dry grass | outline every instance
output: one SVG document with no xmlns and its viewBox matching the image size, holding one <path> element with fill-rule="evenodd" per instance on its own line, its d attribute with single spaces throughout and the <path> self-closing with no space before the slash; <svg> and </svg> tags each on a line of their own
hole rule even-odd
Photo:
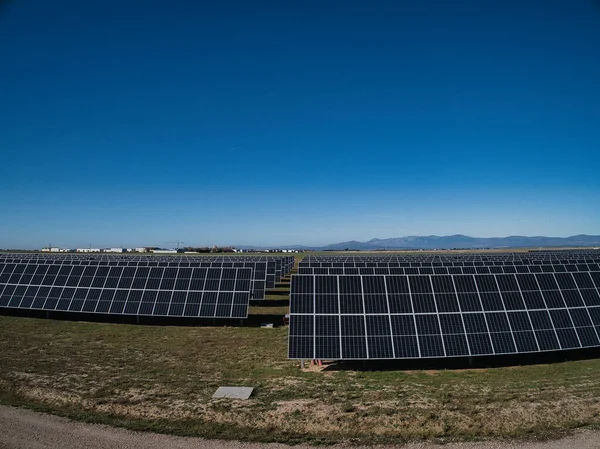
<svg viewBox="0 0 600 449">
<path fill-rule="evenodd" d="M 444 371 L 402 371 L 300 370 L 297 362 L 286 360 L 287 329 L 144 326 L 58 321 L 0 316 L 0 402 L 23 405 L 80 419 L 172 433 L 268 441 L 329 443 L 342 440 L 360 442 L 398 442 L 423 439 L 446 440 L 550 435 L 585 425 L 598 425 L 600 421 L 600 360 L 588 360 L 554 364 L 480 370 Z M 212 400 L 211 396 L 219 385 L 254 386 L 255 393 L 249 401 Z"/>
</svg>

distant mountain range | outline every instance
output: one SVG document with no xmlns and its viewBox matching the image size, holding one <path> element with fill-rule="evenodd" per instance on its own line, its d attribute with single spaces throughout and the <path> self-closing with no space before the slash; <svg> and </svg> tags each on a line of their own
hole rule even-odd
<svg viewBox="0 0 600 449">
<path fill-rule="evenodd" d="M 422 249 L 426 250 L 441 249 L 484 249 L 552 247 L 559 247 L 600 246 L 600 235 L 577 235 L 569 237 L 519 236 L 480 238 L 458 234 L 447 236 L 412 236 L 382 239 L 375 238 L 366 242 L 350 241 L 332 244 L 321 247 L 313 247 L 297 245 L 292 245 L 280 248 L 286 249 L 329 250 L 335 251 L 346 250 L 415 250 Z"/>
<path fill-rule="evenodd" d="M 546 247 L 568 247 L 600 245 L 600 236 L 580 235 L 568 237 L 554 237 L 536 236 L 532 237 L 520 236 L 481 238 L 467 236 L 459 234 L 447 236 L 412 236 L 396 238 L 380 239 L 375 238 L 365 242 L 354 241 L 338 243 L 319 248 L 323 250 L 341 250 L 345 249 L 370 250 L 393 249 L 447 249 L 460 248 L 471 249 L 492 248 L 496 249 L 503 248 Z"/>
</svg>

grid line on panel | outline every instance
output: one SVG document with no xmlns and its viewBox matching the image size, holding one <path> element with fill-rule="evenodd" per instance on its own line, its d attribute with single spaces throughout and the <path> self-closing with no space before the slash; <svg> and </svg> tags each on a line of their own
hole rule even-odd
<svg viewBox="0 0 600 449">
<path fill-rule="evenodd" d="M 142 295 L 140 299 L 140 302 L 136 311 L 136 315 L 139 315 L 142 307 L 143 305 L 143 301 L 146 290 L 147 285 L 146 281 L 142 290 Z M 138 266 L 133 274 L 133 279 L 136 279 L 137 275 L 136 277 L 138 271 L 140 267 Z M 156 300 L 155 302 L 154 300 L 153 308 L 154 308 Z M 133 281 L 132 281 L 132 287 L 133 285 Z"/>
<path fill-rule="evenodd" d="M 443 336 L 443 330 L 441 325 L 436 295 L 431 276 L 432 275 L 428 275 L 427 277 L 431 286 L 432 293 L 433 297 L 433 300 L 436 312 L 435 311 L 437 324 L 440 331 L 440 338 L 442 346 L 444 352 L 444 356 L 448 355 L 447 354 L 446 345 Z"/>
<path fill-rule="evenodd" d="M 229 316 L 231 317 L 233 316 L 233 312 L 235 301 L 235 293 L 234 293 L 232 293 L 231 301 L 231 305 L 229 309 Z M 234 292 L 235 292 L 235 285 L 238 279 L 239 275 L 239 267 L 235 267 L 235 274 L 233 282 L 233 288 Z M 254 289 L 254 282 L 253 277 L 252 275 L 250 279 L 250 284 L 251 296 L 252 298 L 253 287 Z"/>
<path fill-rule="evenodd" d="M 481 306 L 482 314 L 485 325 L 487 330 L 487 334 L 493 353 L 491 354 L 495 354 L 496 352 L 493 339 L 492 339 L 486 312 L 481 296 L 481 294 L 477 280 L 476 275 L 472 275 L 473 281 L 479 302 Z"/>
<path fill-rule="evenodd" d="M 560 283 L 559 285 L 558 280 L 556 277 L 556 273 L 552 273 L 552 277 L 553 276 L 555 281 L 559 287 L 559 292 L 561 296 L 566 308 L 565 308 L 573 329 L 574 329 L 577 340 L 579 344 L 579 347 L 584 347 L 582 344 L 580 337 L 578 333 L 575 328 L 574 322 L 573 322 L 569 308 L 564 296 L 563 290 L 560 287 Z M 560 338 L 559 341 L 560 343 Z"/>
<path fill-rule="evenodd" d="M 81 311 L 85 305 L 85 303 L 90 294 L 91 290 L 89 287 L 86 287 L 86 294 L 81 303 L 81 306 L 79 310 L 75 310 L 77 311 Z M 74 300 L 74 299 L 72 299 L 70 305 L 69 304 L 69 309 L 70 311 Z M 81 285 L 81 280 L 80 283 Z"/>
<path fill-rule="evenodd" d="M 174 306 L 175 290 L 175 281 L 172 288 L 170 289 L 163 289 L 166 291 L 170 291 L 170 301 L 169 306 L 167 310 L 167 314 L 168 316 L 172 316 L 172 311 Z M 163 281 L 165 278 L 166 273 L 167 275 L 167 269 L 169 268 L 164 268 L 162 274 L 159 284 L 159 288 L 162 290 Z M 186 299 L 187 297 L 187 291 L 186 293 Z"/>
<path fill-rule="evenodd" d="M 205 294 L 206 290 L 206 285 L 208 277 L 208 268 L 206 268 L 204 272 L 204 277 L 203 281 L 202 294 L 200 301 L 199 313 L 200 315 L 200 311 L 204 305 Z M 194 270 L 190 276 L 190 289 L 192 282 L 193 276 Z M 200 270 L 200 268 L 197 269 Z"/>
<path fill-rule="evenodd" d="M 340 358 L 344 358 L 344 351 L 342 335 L 343 334 L 342 329 L 342 318 L 341 297 L 340 280 L 339 276 L 336 276 L 337 290 L 338 313 L 339 338 L 339 350 Z"/>
<path fill-rule="evenodd" d="M 517 342 L 516 341 L 512 324 L 508 318 L 508 313 L 507 315 L 508 310 L 504 301 L 504 298 L 502 294 L 502 290 L 499 283 L 496 275 L 494 275 L 494 280 L 498 289 L 501 302 L 502 302 L 504 310 L 503 312 L 506 319 L 508 323 L 512 340 L 516 351 L 518 352 Z M 534 330 L 534 337 L 539 349 L 539 345 Z M 534 329 L 533 324 L 531 329 Z M 530 321 L 531 323 L 531 319 L 529 316 Z"/>
<path fill-rule="evenodd" d="M 105 268 L 99 265 L 98 266 L 94 276 L 92 280 L 92 286 L 94 286 L 96 279 L 97 278 L 102 280 L 102 284 L 100 287 L 96 287 L 100 290 L 99 297 L 99 299 L 97 300 L 92 312 L 93 313 L 98 313 L 98 308 L 100 304 L 100 299 L 102 296 L 102 292 L 104 291 L 104 287 L 106 283 L 106 276 L 102 277 L 100 276 L 100 272 L 101 268 Z"/>
<path fill-rule="evenodd" d="M 361 298 L 363 309 L 362 317 L 363 319 L 364 332 L 365 348 L 366 359 L 370 358 L 369 344 L 368 337 L 368 331 L 366 313 L 367 307 L 366 309 L 366 304 L 364 295 L 364 291 L 363 276 L 359 275 L 360 279 L 361 289 Z"/>
<path fill-rule="evenodd" d="M 317 309 L 316 298 L 316 287 L 317 283 L 316 280 L 316 276 L 313 275 L 313 280 L 312 284 L 313 288 L 313 324 L 313 348 L 312 355 L 311 359 L 315 359 L 317 353 L 316 340 L 317 342 L 316 333 L 316 314 Z"/>
<path fill-rule="evenodd" d="M 89 297 L 92 291 L 92 286 L 93 280 L 98 272 L 99 266 L 95 266 L 93 271 L 93 275 L 91 277 L 90 284 L 88 288 L 88 293 L 85 300 L 82 305 L 82 311 L 86 306 Z M 98 303 L 94 304 L 94 311 L 96 308 L 97 304 Z"/>
<path fill-rule="evenodd" d="M 411 303 L 412 311 L 413 324 L 415 329 L 415 338 L 417 346 L 419 357 L 422 357 L 421 343 L 420 342 L 419 336 L 415 311 L 417 310 L 414 303 L 412 291 L 412 287 L 408 277 L 407 275 L 407 280 L 408 292 Z"/>
<path fill-rule="evenodd" d="M 111 302 L 108 308 L 108 314 L 113 309 L 113 305 L 118 291 L 117 287 L 120 283 L 123 272 L 122 268 L 120 272 L 119 278 L 114 288 L 110 288 L 115 291 L 112 297 Z M 107 280 L 105 283 L 107 282 L 113 268 L 109 268 L 109 272 L 107 274 Z"/>
<path fill-rule="evenodd" d="M 83 266 L 81 270 L 81 275 L 80 275 L 78 280 L 77 285 L 75 288 L 75 293 L 73 297 L 70 301 L 68 307 L 67 305 L 67 310 L 72 311 L 73 305 L 75 300 L 75 296 L 76 296 L 81 285 L 83 280 L 83 276 L 85 275 L 85 270 L 88 266 Z M 86 297 L 88 296 L 89 292 L 89 288 L 88 288 L 86 293 Z M 82 306 L 83 308 L 83 304 L 82 302 Z"/>
<path fill-rule="evenodd" d="M 161 299 L 161 297 L 162 289 L 161 291 L 157 291 L 156 296 L 156 297 L 153 302 L 152 307 L 152 312 L 149 312 L 153 315 L 163 315 L 161 316 L 167 315 L 169 311 L 169 307 L 167 307 L 167 309 L 164 315 L 162 313 L 160 314 L 157 313 L 157 307 L 160 307 L 159 303 L 160 303 L 159 299 Z M 135 274 L 136 275 L 134 279 L 137 278 L 138 270 L 143 267 L 137 267 Z M 161 276 L 161 280 L 160 280 L 158 285 L 160 286 L 160 282 L 162 282 L 162 278 L 164 275 L 164 270 Z M 151 267 L 148 273 L 148 280 L 149 278 L 151 271 L 152 273 L 152 268 Z M 148 281 L 144 284 L 144 291 L 148 283 Z M 171 293 L 171 297 L 173 296 Z M 141 303 L 140 306 L 141 308 Z"/>
<path fill-rule="evenodd" d="M 575 275 L 571 272 L 571 276 L 579 294 L 580 294 L 584 304 L 584 308 L 588 317 L 593 324 L 593 322 L 592 317 L 590 313 L 584 297 L 578 282 L 576 280 Z M 592 325 L 593 330 L 599 342 L 600 342 L 600 334 L 597 327 Z"/>
<path fill-rule="evenodd" d="M 73 266 L 69 266 L 69 274 L 65 275 L 61 275 L 66 278 L 63 285 L 58 285 L 58 287 L 62 287 L 60 289 L 60 294 L 57 298 L 56 303 L 53 308 L 52 310 L 56 310 L 65 290 L 67 287 L 67 280 L 72 272 Z M 58 281 L 63 266 L 62 263 L 60 269 L 57 273 L 55 284 L 57 280 Z"/>
<path fill-rule="evenodd" d="M 214 312 L 213 317 L 216 317 L 219 303 L 219 294 L 217 293 L 216 295 Z M 220 287 L 222 282 L 223 273 L 223 269 L 221 266 L 219 276 L 219 284 L 217 292 L 220 291 Z"/>
<path fill-rule="evenodd" d="M 559 336 L 553 319 L 549 312 L 550 309 L 547 302 L 544 293 L 543 295 L 543 290 L 539 280 L 538 276 L 534 275 L 534 278 L 536 282 L 536 284 L 541 294 L 542 298 L 543 301 L 546 307 L 546 311 L 548 312 L 548 316 L 552 325 L 552 329 L 554 333 L 556 340 L 557 343 L 562 350 L 562 345 Z M 538 342 L 538 348 L 539 346 L 539 340 Z M 521 289 L 520 284 L 519 287 Z"/>
<path fill-rule="evenodd" d="M 467 329 L 466 324 L 464 320 L 464 314 L 462 310 L 462 306 L 460 301 L 458 299 L 458 291 L 456 287 L 455 279 L 453 275 L 450 275 L 451 277 L 454 290 L 461 320 L 463 327 L 464 331 L 464 335 L 466 342 L 468 351 L 470 356 L 474 355 L 473 354 L 471 347 L 470 342 L 467 335 Z"/>
<path fill-rule="evenodd" d="M 388 321 L 390 332 L 390 336 L 392 351 L 394 358 L 398 358 L 395 346 L 395 342 L 393 328 L 391 318 L 391 310 L 388 291 L 388 287 L 387 286 L 389 277 L 385 275 L 384 280 L 384 286 L 387 306 L 388 314 Z"/>
<path fill-rule="evenodd" d="M 19 301 L 19 304 L 15 307 L 20 307 L 25 297 L 25 295 L 27 291 L 30 286 L 30 280 L 27 284 L 23 285 L 19 283 L 19 286 L 24 287 L 23 295 Z M 24 278 L 27 274 L 27 268 L 29 265 L 28 263 L 25 267 L 25 268 L 19 279 L 20 280 Z M 14 292 L 13 295 L 14 297 Z"/>
</svg>

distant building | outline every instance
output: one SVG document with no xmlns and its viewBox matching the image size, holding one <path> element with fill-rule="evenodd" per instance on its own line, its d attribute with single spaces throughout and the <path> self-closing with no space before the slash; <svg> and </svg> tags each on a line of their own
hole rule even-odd
<svg viewBox="0 0 600 449">
<path fill-rule="evenodd" d="M 101 252 L 110 253 L 123 253 L 124 251 L 124 249 L 122 248 L 106 248 L 101 250 L 103 251 Z"/>
<path fill-rule="evenodd" d="M 98 253 L 102 251 L 98 248 L 78 248 L 77 247 L 76 252 L 83 253 Z"/>
<path fill-rule="evenodd" d="M 156 254 L 176 254 L 181 251 L 174 249 L 155 249 L 151 251 Z"/>
<path fill-rule="evenodd" d="M 72 250 L 66 248 L 52 247 L 41 248 L 42 253 L 43 252 L 68 252 Z"/>
<path fill-rule="evenodd" d="M 134 248 L 133 251 L 143 253 L 148 251 L 149 250 L 145 247 L 136 247 L 138 248 Z"/>
</svg>

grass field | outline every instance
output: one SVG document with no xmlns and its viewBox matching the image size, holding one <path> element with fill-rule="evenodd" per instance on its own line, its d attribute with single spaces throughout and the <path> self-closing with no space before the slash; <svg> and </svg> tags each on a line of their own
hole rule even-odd
<svg viewBox="0 0 600 449">
<path fill-rule="evenodd" d="M 287 360 L 287 328 L 233 327 L 188 327 L 93 323 L 0 316 L 0 403 L 27 407 L 86 421 L 175 434 L 258 441 L 325 444 L 341 442 L 370 443 L 398 443 L 423 439 L 440 441 L 497 438 L 544 438 L 558 436 L 581 426 L 600 427 L 600 359 L 583 360 L 551 364 L 463 370 L 359 370 L 333 365 L 323 370 L 301 370 L 298 362 Z M 251 306 L 250 314 L 274 316 L 286 314 L 285 298 L 289 287 L 285 282 L 268 294 L 264 305 Z M 249 401 L 211 400 L 218 386 L 255 386 L 255 392 Z"/>
<path fill-rule="evenodd" d="M 46 411 L 82 420 L 100 422 L 132 428 L 188 435 L 265 441 L 329 443 L 344 441 L 368 443 L 431 439 L 475 439 L 493 437 L 549 437 L 577 427 L 600 424 L 600 360 L 594 360 L 482 370 L 440 371 L 356 371 L 348 370 L 300 371 L 298 362 L 287 360 L 287 329 L 145 326 L 61 321 L 1 316 L 0 324 L 0 402 Z M 257 389 L 249 401 L 211 400 L 212 393 L 221 385 L 253 386 Z"/>
</svg>

